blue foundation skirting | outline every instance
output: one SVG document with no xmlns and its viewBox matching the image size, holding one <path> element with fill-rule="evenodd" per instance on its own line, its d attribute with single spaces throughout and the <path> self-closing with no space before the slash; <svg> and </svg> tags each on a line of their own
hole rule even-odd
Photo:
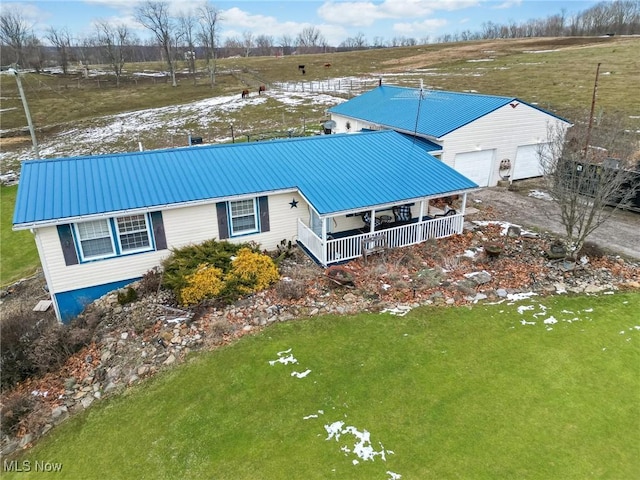
<svg viewBox="0 0 640 480">
<path fill-rule="evenodd" d="M 54 295 L 61 321 L 67 323 L 80 314 L 85 308 L 89 304 L 111 291 L 119 289 L 135 281 L 140 279 L 140 277 L 125 280 L 64 292 L 58 293 Z"/>
</svg>

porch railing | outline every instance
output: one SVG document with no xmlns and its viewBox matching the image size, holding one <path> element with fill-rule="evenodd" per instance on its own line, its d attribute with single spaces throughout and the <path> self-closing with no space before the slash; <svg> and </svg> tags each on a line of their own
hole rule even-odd
<svg viewBox="0 0 640 480">
<path fill-rule="evenodd" d="M 387 247 L 392 248 L 401 247 L 421 243 L 429 239 L 443 238 L 455 234 L 461 233 L 463 229 L 464 218 L 463 214 L 458 214 L 375 231 L 376 236 L 384 235 Z M 331 239 L 324 242 L 299 219 L 298 226 L 298 241 L 324 266 L 353 259 L 362 255 L 362 242 L 374 234 L 366 233 L 340 238 Z"/>
</svg>

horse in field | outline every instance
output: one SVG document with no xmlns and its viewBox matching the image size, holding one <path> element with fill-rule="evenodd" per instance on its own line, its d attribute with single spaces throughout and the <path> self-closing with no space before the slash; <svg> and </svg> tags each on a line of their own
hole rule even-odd
<svg viewBox="0 0 640 480">
<path fill-rule="evenodd" d="M 261 93 L 266 91 L 266 86 L 264 85 L 260 85 L 258 90 L 259 96 Z"/>
<path fill-rule="evenodd" d="M 241 98 L 243 98 L 243 99 L 249 96 L 249 91 L 248 89 L 244 89 L 241 94 Z"/>
</svg>

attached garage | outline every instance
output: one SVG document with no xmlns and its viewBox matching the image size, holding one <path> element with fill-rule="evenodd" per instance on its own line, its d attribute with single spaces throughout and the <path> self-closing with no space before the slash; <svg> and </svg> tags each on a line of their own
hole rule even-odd
<svg viewBox="0 0 640 480">
<path fill-rule="evenodd" d="M 490 150 L 483 150 L 470 152 L 456 153 L 454 161 L 454 169 L 482 187 L 489 186 L 495 155 L 495 149 Z"/>
<path fill-rule="evenodd" d="M 542 172 L 539 155 L 540 148 L 545 148 L 546 144 L 534 144 L 530 145 L 524 145 L 517 148 L 513 169 L 512 180 L 516 180 L 541 176 Z"/>
</svg>

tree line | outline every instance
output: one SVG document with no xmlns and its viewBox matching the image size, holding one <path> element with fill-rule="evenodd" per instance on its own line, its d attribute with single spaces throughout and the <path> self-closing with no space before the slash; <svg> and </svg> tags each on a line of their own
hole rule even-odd
<svg viewBox="0 0 640 480">
<path fill-rule="evenodd" d="M 224 19 L 218 9 L 210 2 L 197 9 L 187 10 L 177 15 L 170 15 L 168 2 L 148 0 L 135 7 L 136 21 L 152 33 L 149 39 L 141 40 L 124 24 L 116 24 L 101 20 L 96 20 L 93 34 L 84 38 L 77 38 L 65 27 L 48 29 L 43 38 L 37 37 L 19 7 L 7 7 L 0 15 L 0 54 L 4 64 L 12 64 L 39 72 L 50 66 L 59 66 L 65 74 L 72 63 L 109 65 L 119 83 L 125 63 L 156 61 L 164 61 L 175 86 L 175 65 L 178 60 L 186 62 L 195 82 L 195 59 L 204 59 L 211 84 L 215 85 L 216 59 L 220 57 L 290 55 L 296 53 L 314 53 L 422 45 L 422 44 L 505 38 L 613 35 L 640 34 L 640 0 L 617 0 L 613 2 L 602 2 L 572 16 L 567 15 L 565 10 L 545 18 L 502 24 L 486 22 L 477 33 L 469 30 L 458 33 L 442 35 L 434 39 L 397 36 L 387 39 L 375 37 L 369 42 L 362 32 L 346 39 L 337 46 L 330 46 L 320 30 L 314 26 L 305 27 L 297 35 L 285 34 L 277 39 L 270 35 L 255 35 L 249 31 L 220 41 L 219 28 Z"/>
</svg>

